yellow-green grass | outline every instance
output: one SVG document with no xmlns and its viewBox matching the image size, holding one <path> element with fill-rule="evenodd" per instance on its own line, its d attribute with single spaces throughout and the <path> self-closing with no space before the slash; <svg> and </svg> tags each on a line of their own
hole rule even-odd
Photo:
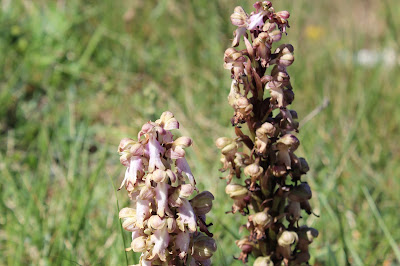
<svg viewBox="0 0 400 266">
<path fill-rule="evenodd" d="M 227 102 L 230 80 L 229 74 L 222 66 L 223 52 L 229 45 L 234 28 L 228 18 L 236 5 L 243 5 L 248 12 L 252 6 L 250 1 L 134 1 L 62 1 L 21 1 L 1 1 L 0 24 L 1 77 L 0 89 L 0 265 L 32 264 L 37 265 L 122 265 L 137 262 L 134 254 L 123 250 L 130 245 L 128 232 L 121 232 L 117 209 L 129 205 L 126 193 L 115 189 L 121 183 L 124 167 L 119 162 L 117 147 L 122 137 L 135 137 L 143 122 L 157 119 L 164 110 L 171 110 L 181 123 L 180 134 L 192 137 L 195 145 L 188 153 L 189 162 L 201 189 L 211 190 L 217 198 L 208 219 L 215 225 L 211 228 L 218 242 L 218 250 L 213 259 L 215 265 L 241 265 L 232 258 L 240 253 L 234 242 L 240 235 L 239 227 L 247 218 L 226 213 L 232 204 L 224 192 L 225 181 L 219 179 L 219 153 L 213 142 L 218 136 L 234 136 L 229 120 L 233 112 Z M 285 9 L 291 12 L 289 35 L 282 40 L 295 46 L 295 62 L 289 69 L 296 97 L 293 106 L 301 119 L 328 99 L 330 105 L 303 125 L 298 136 L 301 142 L 298 154 L 307 158 L 311 169 L 306 178 L 313 190 L 312 206 L 320 218 L 305 215 L 303 222 L 318 229 L 321 234 L 312 246 L 312 264 L 317 265 L 345 265 L 346 261 L 355 265 L 398 265 L 399 261 L 400 222 L 398 213 L 400 182 L 399 108 L 400 94 L 399 65 L 391 66 L 383 63 L 365 66 L 356 62 L 356 53 L 361 49 L 381 51 L 388 47 L 399 53 L 400 3 L 395 0 L 373 1 L 332 1 L 281 0 L 273 2 L 277 10 Z"/>
</svg>

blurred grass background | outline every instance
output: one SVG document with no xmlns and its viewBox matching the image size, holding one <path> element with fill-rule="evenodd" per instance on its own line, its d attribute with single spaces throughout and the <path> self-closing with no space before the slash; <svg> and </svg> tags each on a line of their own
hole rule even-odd
<svg viewBox="0 0 400 266">
<path fill-rule="evenodd" d="M 234 28 L 228 19 L 236 5 L 241 5 L 250 13 L 252 1 L 196 1 L 60 0 L 56 1 L 2 0 L 0 18 L 0 192 L 0 265 L 32 265 L 121 265 L 137 262 L 133 252 L 125 254 L 124 248 L 130 244 L 128 232 L 121 233 L 117 206 L 128 206 L 126 193 L 114 191 L 122 180 L 124 170 L 116 151 L 121 137 L 135 137 L 143 122 L 157 119 L 164 110 L 171 110 L 181 123 L 181 134 L 191 136 L 195 142 L 187 157 L 201 189 L 210 189 L 216 197 L 215 205 L 209 219 L 219 247 L 214 257 L 214 265 L 241 265 L 232 258 L 240 252 L 233 242 L 239 237 L 238 226 L 245 221 L 244 217 L 225 215 L 231 204 L 224 192 L 225 182 L 219 179 L 219 153 L 213 143 L 218 136 L 234 136 L 229 120 L 233 112 L 226 101 L 230 83 L 229 73 L 222 68 L 224 50 L 229 46 Z M 329 106 L 302 126 L 299 137 L 302 144 L 298 154 L 307 158 L 311 169 L 306 178 L 313 190 L 312 207 L 322 217 L 309 216 L 303 221 L 321 231 L 319 237 L 311 246 L 313 265 L 399 265 L 400 222 L 399 218 L 400 182 L 399 108 L 400 94 L 399 56 L 400 2 L 394 0 L 372 1 L 368 0 L 336 1 L 277 0 L 273 2 L 275 10 L 287 10 L 291 13 L 289 34 L 283 41 L 294 44 L 296 61 L 289 69 L 296 97 L 293 107 L 298 112 L 300 120 L 328 99 Z M 365 54 L 379 58 L 362 64 Z"/>
</svg>

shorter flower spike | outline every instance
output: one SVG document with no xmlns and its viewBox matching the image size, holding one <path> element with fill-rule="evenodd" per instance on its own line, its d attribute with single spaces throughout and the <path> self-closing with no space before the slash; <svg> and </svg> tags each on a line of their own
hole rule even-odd
<svg viewBox="0 0 400 266">
<path fill-rule="evenodd" d="M 195 195 L 193 194 L 197 191 L 195 179 L 186 160 L 184 148 L 191 146 L 192 140 L 187 137 L 180 137 L 175 140 L 170 130 L 179 129 L 179 123 L 171 112 L 166 111 L 162 114 L 160 118 L 154 122 L 149 122 L 144 125 L 138 135 L 138 140 L 124 138 L 119 145 L 120 161 L 127 168 L 120 189 L 125 186 L 135 207 L 121 209 L 119 216 L 122 221 L 122 225 L 125 230 L 132 232 L 132 241 L 130 247 L 126 249 L 141 253 L 139 265 L 176 265 L 180 263 L 187 265 L 211 265 L 210 259 L 216 249 L 216 244 L 207 228 L 212 224 L 206 224 L 206 215 L 211 209 L 214 197 L 208 190 Z"/>
</svg>

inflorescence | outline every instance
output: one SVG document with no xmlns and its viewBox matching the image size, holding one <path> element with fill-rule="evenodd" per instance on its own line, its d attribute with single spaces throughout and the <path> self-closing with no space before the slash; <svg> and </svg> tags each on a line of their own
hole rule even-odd
<svg viewBox="0 0 400 266">
<path fill-rule="evenodd" d="M 122 139 L 119 146 L 120 162 L 127 167 L 120 189 L 125 186 L 135 207 L 121 209 L 119 215 L 123 222 L 122 225 L 125 230 L 132 232 L 132 242 L 127 251 L 131 250 L 141 253 L 139 265 L 211 265 L 210 258 L 216 250 L 216 244 L 208 228 L 211 224 L 206 224 L 206 215 L 211 209 L 214 196 L 208 191 L 202 192 L 193 197 L 194 193 L 198 191 L 195 179 L 185 158 L 185 148 L 191 146 L 192 140 L 188 137 L 181 137 L 174 139 L 171 130 L 179 128 L 179 124 L 171 112 L 166 111 L 162 114 L 160 119 L 155 121 L 144 124 L 138 135 L 138 140 L 127 138 Z"/>
<path fill-rule="evenodd" d="M 248 230 L 248 235 L 236 242 L 241 251 L 239 258 L 245 263 L 251 253 L 256 259 L 254 265 L 307 265 L 310 258 L 308 247 L 318 235 L 318 230 L 305 226 L 298 226 L 303 210 L 308 214 L 312 213 L 309 201 L 312 196 L 309 184 L 301 180 L 302 176 L 307 173 L 309 167 L 305 159 L 297 157 L 294 153 L 301 143 L 293 133 L 298 132 L 297 112 L 288 108 L 295 98 L 287 69 L 294 61 L 293 48 L 292 44 L 282 44 L 273 49 L 274 43 L 280 41 L 288 26 L 289 11 L 275 12 L 270 1 L 254 3 L 255 10 L 249 16 L 242 7 L 236 7 L 231 17 L 232 24 L 237 26 L 231 48 L 226 49 L 224 56 L 224 67 L 230 71 L 232 80 L 228 101 L 235 111 L 231 121 L 235 129 L 236 138 L 222 137 L 216 140 L 216 145 L 221 151 L 222 172 L 227 172 L 227 181 L 226 192 L 234 201 L 231 212 L 249 216 L 244 228 Z M 234 177 L 240 179 L 244 174 L 248 178 L 242 183 L 231 182 Z M 242 50 L 235 49 L 243 39 L 246 48 Z M 247 135 L 240 129 L 243 124 L 247 125 L 248 131 Z"/>
</svg>

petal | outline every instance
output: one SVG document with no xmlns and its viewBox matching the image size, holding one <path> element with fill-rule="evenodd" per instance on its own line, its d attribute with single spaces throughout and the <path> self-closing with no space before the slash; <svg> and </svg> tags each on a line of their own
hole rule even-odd
<svg viewBox="0 0 400 266">
<path fill-rule="evenodd" d="M 152 129 L 157 125 L 151 122 L 149 122 L 143 125 L 141 130 L 138 134 L 138 138 L 140 141 L 140 138 L 142 135 L 151 133 Z"/>
<path fill-rule="evenodd" d="M 169 213 L 169 216 L 173 216 L 171 211 L 169 210 L 168 203 L 168 191 L 169 185 L 165 183 L 158 183 L 156 188 L 155 188 L 157 204 L 157 213 L 160 217 L 164 217 L 166 211 L 168 215 Z"/>
<path fill-rule="evenodd" d="M 180 250 L 179 256 L 182 260 L 186 255 L 189 247 L 190 241 L 190 233 L 187 231 L 180 231 L 176 237 L 176 238 L 175 242 L 177 250 Z"/>
<path fill-rule="evenodd" d="M 132 241 L 138 237 L 143 236 L 144 236 L 144 234 L 143 229 L 137 228 L 135 228 L 132 232 Z"/>
<path fill-rule="evenodd" d="M 163 148 L 155 137 L 156 136 L 150 136 L 149 142 L 148 142 L 147 146 L 149 153 L 149 157 L 150 157 L 148 169 L 149 172 L 153 172 L 156 168 L 163 170 L 165 170 L 165 167 L 161 160 L 161 154 L 165 153 Z"/>
<path fill-rule="evenodd" d="M 148 200 L 144 200 L 137 198 L 136 208 L 137 218 L 137 227 L 142 228 L 144 228 L 144 220 L 150 217 L 151 212 L 150 211 L 150 201 Z"/>
<path fill-rule="evenodd" d="M 154 246 L 151 251 L 152 255 L 147 259 L 153 259 L 157 254 L 161 261 L 166 261 L 166 257 L 165 252 L 169 244 L 170 237 L 167 230 L 167 227 L 163 227 L 165 228 L 159 230 L 155 230 L 153 235 L 151 235 L 150 240 L 153 245 L 154 243 Z"/>
<path fill-rule="evenodd" d="M 131 157 L 129 164 L 129 166 L 126 171 L 125 173 L 125 177 L 119 189 L 121 189 L 124 185 L 126 182 L 126 186 L 128 191 L 132 191 L 136 183 L 137 177 L 137 173 L 138 171 L 143 169 L 142 161 L 141 157 L 138 157 L 134 156 L 136 157 Z"/>
<path fill-rule="evenodd" d="M 236 29 L 234 33 L 234 38 L 232 42 L 232 47 L 235 47 L 239 45 L 241 36 L 247 35 L 246 34 L 246 30 L 248 30 L 244 27 L 240 27 Z M 226 67 L 224 66 L 226 69 L 230 69 L 232 67 L 226 66 Z M 227 68 L 228 67 L 230 68 Z"/>
<path fill-rule="evenodd" d="M 264 13 L 262 12 L 255 14 L 251 16 L 250 16 L 249 20 L 250 22 L 247 28 L 249 30 L 254 30 L 258 27 L 264 25 L 263 16 L 264 18 Z"/>
<path fill-rule="evenodd" d="M 144 255 L 143 252 L 140 258 L 139 265 L 140 266 L 152 266 L 152 262 L 148 260 L 146 260 Z"/>
<path fill-rule="evenodd" d="M 177 159 L 176 160 L 176 166 L 179 173 L 184 172 L 188 178 L 191 185 L 195 187 L 196 182 L 188 164 L 185 158 L 179 158 Z"/>
<path fill-rule="evenodd" d="M 183 204 L 181 205 L 183 206 L 178 207 L 178 215 L 177 222 L 178 226 L 181 231 L 185 231 L 184 227 L 187 223 L 190 232 L 195 232 L 197 223 L 195 214 L 191 205 L 187 199 L 182 199 Z"/>
</svg>

